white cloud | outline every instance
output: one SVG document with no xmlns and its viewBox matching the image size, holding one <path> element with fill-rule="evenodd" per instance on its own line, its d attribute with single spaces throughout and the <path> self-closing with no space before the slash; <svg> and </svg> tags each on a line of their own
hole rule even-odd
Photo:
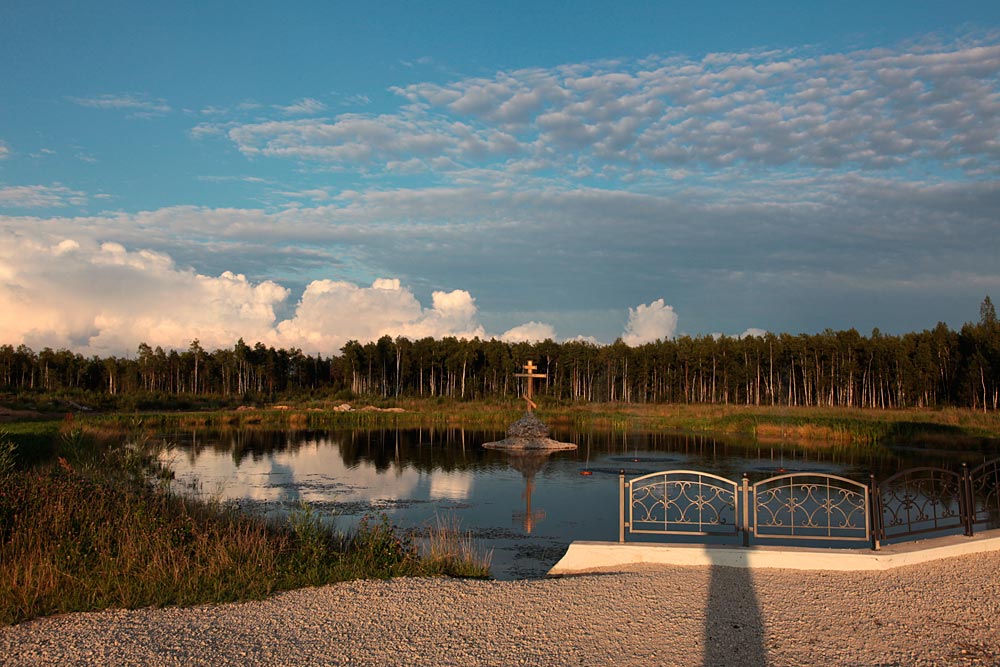
<svg viewBox="0 0 1000 667">
<path fill-rule="evenodd" d="M 514 155 L 537 164 L 547 163 L 564 177 L 585 174 L 589 161 L 623 168 L 616 180 L 628 176 L 633 183 L 690 172 L 700 176 L 752 165 L 765 168 L 791 167 L 810 170 L 846 167 L 887 171 L 926 161 L 974 171 L 1000 157 L 1000 46 L 954 44 L 826 54 L 807 52 L 763 52 L 712 54 L 702 59 L 648 58 L 641 61 L 610 61 L 521 70 L 439 84 L 419 83 L 393 90 L 407 102 L 398 112 L 377 116 L 343 115 L 329 122 L 258 122 L 233 128 L 229 136 L 245 154 L 350 164 L 363 163 L 377 169 L 436 154 L 450 158 L 439 171 L 449 174 L 474 165 L 499 169 Z M 320 110 L 316 101 L 308 99 L 284 109 Z"/>
<path fill-rule="evenodd" d="M 341 104 L 345 106 L 366 106 L 371 104 L 371 99 L 368 95 L 362 94 L 353 94 L 342 97 Z"/>
<path fill-rule="evenodd" d="M 758 337 L 762 338 L 766 336 L 768 332 L 763 329 L 751 327 L 747 329 L 737 337 L 741 339 L 751 337 Z"/>
<path fill-rule="evenodd" d="M 302 98 L 289 105 L 276 107 L 286 115 L 311 115 L 319 113 L 327 109 L 325 104 L 313 98 Z"/>
<path fill-rule="evenodd" d="M 230 346 L 239 336 L 266 339 L 274 320 L 274 307 L 285 299 L 288 291 L 272 282 L 251 285 L 244 276 L 226 272 L 216 278 L 177 268 L 168 256 L 150 251 L 129 251 L 117 243 L 96 244 L 86 240 L 29 238 L 17 235 L 0 249 L 0 310 L 6 314 L 0 321 L 0 340 L 37 346 L 65 347 L 96 353 L 121 353 L 135 349 L 139 342 L 176 348 L 197 337 L 208 346 Z"/>
<path fill-rule="evenodd" d="M 551 325 L 534 321 L 532 321 L 509 329 L 500 336 L 500 340 L 511 343 L 526 342 L 538 342 L 546 340 L 556 340 L 556 334 L 555 330 Z"/>
<path fill-rule="evenodd" d="M 431 308 L 424 308 L 411 291 L 395 279 L 378 279 L 367 289 L 347 282 L 320 280 L 309 283 L 292 317 L 278 323 L 275 310 L 287 299 L 290 290 L 269 280 L 254 284 L 243 275 L 226 271 L 215 277 L 178 267 L 168 255 L 147 250 L 129 250 L 119 244 L 37 234 L 15 234 L 0 250 L 0 340 L 9 343 L 69 348 L 83 352 L 123 354 L 134 350 L 140 342 L 165 348 L 183 347 L 197 337 L 206 348 L 229 347 L 238 339 L 334 354 L 351 338 L 365 342 L 386 335 L 412 338 L 454 336 L 462 338 L 486 337 L 479 322 L 474 298 L 463 290 L 433 292 Z"/>
<path fill-rule="evenodd" d="M 654 301 L 647 305 L 642 303 L 635 308 L 629 308 L 629 315 L 622 341 L 629 346 L 636 346 L 660 340 L 667 340 L 672 339 L 676 331 L 678 318 L 672 307 L 665 304 L 662 298 Z"/>
<path fill-rule="evenodd" d="M 69 97 L 70 101 L 78 105 L 91 108 L 125 110 L 132 112 L 130 115 L 134 117 L 147 117 L 161 115 L 168 113 L 173 109 L 162 99 L 154 99 L 145 95 L 131 94 L 105 94 L 93 97 Z"/>
<path fill-rule="evenodd" d="M 454 336 L 462 338 L 482 337 L 486 334 L 477 320 L 475 301 L 468 292 L 461 290 L 449 292 L 437 291 L 432 294 L 432 307 L 424 308 L 409 289 L 401 286 L 399 279 L 379 279 L 367 288 L 343 281 L 321 280 L 312 282 L 307 286 L 293 318 L 277 324 L 278 338 L 288 344 L 311 350 L 337 351 L 349 340 L 372 341 L 386 335 L 393 337 L 400 336 L 411 338 Z"/>
<path fill-rule="evenodd" d="M 0 141 L 0 160 L 8 158 L 11 154 L 9 147 L 2 141 Z"/>
<path fill-rule="evenodd" d="M 281 191 L 277 194 L 294 199 L 308 199 L 319 202 L 328 200 L 331 198 L 329 193 L 326 189 L 316 188 L 314 189 L 308 189 L 297 191 Z"/>
<path fill-rule="evenodd" d="M 229 136 L 244 154 L 251 156 L 281 157 L 352 164 L 380 163 L 401 158 L 437 156 L 449 151 L 457 151 L 464 138 L 476 139 L 471 132 L 457 131 L 451 126 L 429 118 L 412 119 L 400 116 L 369 116 L 345 113 L 332 122 L 311 119 L 265 122 L 238 126 L 229 131 Z M 488 138 L 479 142 L 489 148 Z"/>
<path fill-rule="evenodd" d="M 35 208 L 64 207 L 70 205 L 85 205 L 87 197 L 85 193 L 70 189 L 57 183 L 51 186 L 39 185 L 13 186 L 0 187 L 0 208 L 6 207 L 13 208 Z"/>
</svg>

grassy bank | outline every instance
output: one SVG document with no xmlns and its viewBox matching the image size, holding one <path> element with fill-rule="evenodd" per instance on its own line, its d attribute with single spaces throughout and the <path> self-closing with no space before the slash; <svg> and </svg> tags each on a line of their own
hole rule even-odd
<svg viewBox="0 0 1000 667">
<path fill-rule="evenodd" d="M 304 506 L 282 523 L 271 522 L 213 503 L 188 499 L 168 492 L 165 485 L 150 482 L 150 457 L 136 441 L 113 444 L 81 441 L 80 431 L 70 430 L 62 436 L 78 451 L 74 463 L 60 457 L 57 464 L 17 470 L 11 439 L 0 440 L 0 626 L 50 614 L 108 608 L 212 603 L 262 598 L 277 591 L 353 579 L 440 575 L 484 577 L 489 575 L 489 556 L 481 553 L 454 525 L 431 528 L 421 546 L 379 517 L 367 517 L 353 534 L 344 534 Z"/>
<path fill-rule="evenodd" d="M 735 434 L 752 437 L 763 443 L 782 442 L 825 443 L 865 445 L 921 444 L 931 446 L 967 446 L 990 440 L 1000 440 L 1000 415 L 957 408 L 893 410 L 873 410 L 848 408 L 659 404 L 601 404 L 563 405 L 542 402 L 537 412 L 548 425 L 580 429 L 616 429 Z M 168 426 L 311 428 L 406 428 L 456 426 L 464 428 L 503 430 L 523 413 L 523 404 L 513 401 L 503 404 L 406 400 L 344 412 L 333 412 L 334 405 L 284 406 L 245 410 L 148 415 L 146 420 Z M 111 424 L 123 418 L 112 417 Z"/>
<path fill-rule="evenodd" d="M 559 404 L 542 399 L 537 413 L 550 427 L 563 427 L 578 431 L 599 430 L 617 432 L 650 431 L 740 436 L 760 445 L 791 444 L 812 447 L 835 446 L 866 447 L 913 447 L 955 449 L 994 449 L 1000 446 L 1000 413 L 956 408 L 890 410 L 811 407 L 657 404 Z M 462 429 L 503 431 L 524 412 L 523 403 L 512 399 L 504 403 L 461 402 L 439 399 L 355 401 L 351 410 L 341 412 L 341 401 L 319 401 L 189 412 L 109 413 L 76 413 L 69 422 L 66 417 L 16 421 L 0 424 L 20 446 L 20 457 L 27 463 L 49 460 L 57 455 L 72 456 L 73 448 L 60 447 L 54 435 L 61 429 L 81 428 L 94 438 L 116 442 L 140 419 L 148 434 L 205 428 L 220 431 L 231 429 L 297 430 L 310 429 Z"/>
<path fill-rule="evenodd" d="M 761 443 L 796 442 L 805 444 L 906 445 L 964 447 L 1000 440 L 1000 414 L 976 412 L 965 409 L 864 410 L 852 408 L 797 407 L 690 406 L 652 406 L 634 411 L 633 419 L 649 427 L 748 435 Z"/>
<path fill-rule="evenodd" d="M 795 442 L 806 444 L 905 445 L 964 447 L 1000 440 L 1000 413 L 957 408 L 880 410 L 850 408 L 661 404 L 559 404 L 542 400 L 538 411 L 541 418 L 551 426 L 563 426 L 581 430 L 650 430 L 743 435 L 762 443 Z M 523 402 L 512 400 L 503 403 L 459 402 L 440 399 L 355 401 L 350 411 L 339 411 L 342 401 L 313 401 L 256 407 L 195 411 L 132 413 L 76 414 L 76 422 L 92 433 L 112 437 L 130 428 L 138 416 L 150 430 L 205 428 L 331 429 L 336 428 L 418 428 L 459 427 L 468 429 L 503 430 L 523 413 Z M 57 420 L 48 422 L 14 422 L 3 425 L 31 451 L 38 450 L 37 458 L 45 458 L 47 442 L 61 423 Z"/>
</svg>

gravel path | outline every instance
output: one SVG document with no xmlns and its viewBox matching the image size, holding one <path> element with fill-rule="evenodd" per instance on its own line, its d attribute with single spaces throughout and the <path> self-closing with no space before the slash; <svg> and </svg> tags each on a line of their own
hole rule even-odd
<svg viewBox="0 0 1000 667">
<path fill-rule="evenodd" d="M 285 593 L 263 602 L 176 609 L 152 609 L 64 615 L 0 629 L 0 663 L 7 665 L 454 665 L 469 667 L 476 665 L 825 665 L 1000 665 L 1000 553 L 986 553 L 882 572 L 853 573 L 739 569 L 720 567 L 659 567 L 548 580 L 496 582 L 424 579 L 355 582 Z"/>
</svg>

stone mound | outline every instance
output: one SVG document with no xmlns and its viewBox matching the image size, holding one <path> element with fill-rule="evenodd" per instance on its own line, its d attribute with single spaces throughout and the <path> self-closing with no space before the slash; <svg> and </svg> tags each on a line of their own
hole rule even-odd
<svg viewBox="0 0 1000 667">
<path fill-rule="evenodd" d="M 577 449 L 577 444 L 559 442 L 549 438 L 549 428 L 533 414 L 529 412 L 525 414 L 507 429 L 507 438 L 497 442 L 484 443 L 483 447 L 489 449 L 518 450 L 562 450 Z"/>
<path fill-rule="evenodd" d="M 534 413 L 528 412 L 508 427 L 506 434 L 508 438 L 547 438 L 549 434 L 549 430 L 547 426 L 536 417 Z"/>
</svg>

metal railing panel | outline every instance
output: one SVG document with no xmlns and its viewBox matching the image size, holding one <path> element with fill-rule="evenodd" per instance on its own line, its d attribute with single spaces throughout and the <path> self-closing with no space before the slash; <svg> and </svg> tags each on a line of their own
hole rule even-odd
<svg viewBox="0 0 1000 667">
<path fill-rule="evenodd" d="M 752 528 L 754 536 L 760 538 L 806 539 L 811 540 L 856 540 L 871 541 L 869 488 L 865 485 L 839 476 L 820 473 L 790 473 L 763 480 L 753 485 L 752 502 L 753 515 Z"/>
<path fill-rule="evenodd" d="M 884 480 L 878 484 L 881 513 L 881 539 L 900 538 L 948 529 L 965 527 L 962 475 L 942 468 L 919 467 L 905 470 Z"/>
<path fill-rule="evenodd" d="M 739 529 L 737 507 L 738 483 L 726 478 L 708 473 L 685 470 L 673 470 L 649 474 L 629 481 L 627 487 L 628 521 L 626 525 L 631 533 L 674 535 L 736 535 Z"/>
<path fill-rule="evenodd" d="M 985 524 L 989 527 L 1000 527 L 1000 458 L 988 461 L 969 472 L 970 495 L 969 504 L 969 511 L 971 515 L 971 522 L 975 524 Z"/>
</svg>

